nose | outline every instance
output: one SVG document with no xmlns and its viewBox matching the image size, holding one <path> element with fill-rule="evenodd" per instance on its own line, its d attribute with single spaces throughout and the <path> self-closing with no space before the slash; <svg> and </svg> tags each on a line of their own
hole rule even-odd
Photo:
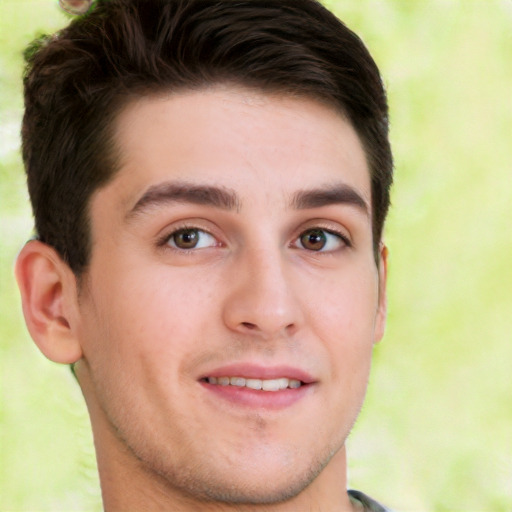
<svg viewBox="0 0 512 512">
<path fill-rule="evenodd" d="M 261 251 L 238 261 L 232 269 L 233 273 L 231 277 L 232 285 L 224 304 L 223 316 L 225 325 L 231 330 L 239 333 L 250 334 L 265 339 L 281 337 L 290 337 L 295 333 L 302 323 L 303 315 L 299 298 L 295 292 L 297 284 L 293 279 L 291 265 L 285 261 L 282 255 L 276 250 L 274 254 L 267 251 Z"/>
</svg>

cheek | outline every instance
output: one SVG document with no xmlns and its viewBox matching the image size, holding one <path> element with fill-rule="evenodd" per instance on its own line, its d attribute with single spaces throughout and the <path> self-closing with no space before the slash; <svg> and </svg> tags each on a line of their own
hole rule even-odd
<svg viewBox="0 0 512 512">
<path fill-rule="evenodd" d="M 339 274 L 336 278 L 332 278 L 323 286 L 318 286 L 317 291 L 308 302 L 310 306 L 308 318 L 317 338 L 321 340 L 331 362 L 335 374 L 351 373 L 360 368 L 363 374 L 369 366 L 369 362 L 375 339 L 375 327 L 378 299 L 378 288 L 376 274 L 369 272 L 352 272 L 345 275 Z"/>
<path fill-rule="evenodd" d="M 361 336 L 373 329 L 376 317 L 378 302 L 378 286 L 376 274 L 369 272 L 349 272 L 345 273 L 341 272 L 337 275 L 331 276 L 323 283 L 315 288 L 315 292 L 308 301 L 312 308 L 312 317 L 321 321 L 321 325 L 334 335 L 353 337 L 355 339 L 359 338 L 357 332 Z"/>
<path fill-rule="evenodd" d="M 210 291 L 204 279 L 204 286 L 192 285 L 189 276 L 166 276 L 164 271 L 157 276 L 150 273 L 130 272 L 119 269 L 118 273 L 98 275 L 91 283 L 91 293 L 84 305 L 84 325 L 87 330 L 83 332 L 84 353 L 94 385 L 96 398 L 116 424 L 125 425 L 126 429 L 136 428 L 126 411 L 141 410 L 146 417 L 152 417 L 155 402 L 163 410 L 173 403 L 179 403 L 182 398 L 177 390 L 181 389 L 184 376 L 183 363 L 198 348 L 197 341 L 212 320 L 212 304 Z"/>
<path fill-rule="evenodd" d="M 96 276 L 92 282 L 89 312 L 95 318 L 90 318 L 86 323 L 94 328 L 89 337 L 92 343 L 99 343 L 101 352 L 108 351 L 126 360 L 157 356 L 161 357 L 167 354 L 175 356 L 187 348 L 186 340 L 194 337 L 193 333 L 204 328 L 205 323 L 211 321 L 213 302 L 213 296 L 211 284 L 206 277 L 202 279 L 185 272 L 172 272 L 164 267 L 160 272 L 120 270 Z M 108 344 L 103 344 L 102 339 L 108 339 Z"/>
</svg>

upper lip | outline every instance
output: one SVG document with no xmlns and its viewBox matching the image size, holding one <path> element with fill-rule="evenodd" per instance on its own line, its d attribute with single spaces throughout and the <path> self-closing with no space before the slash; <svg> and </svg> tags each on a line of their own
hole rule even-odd
<svg viewBox="0 0 512 512">
<path fill-rule="evenodd" d="M 202 380 L 209 377 L 242 377 L 255 379 L 268 380 L 282 378 L 295 379 L 307 384 L 315 382 L 315 379 L 305 370 L 287 365 L 279 365 L 275 366 L 261 365 L 250 363 L 234 363 L 215 368 L 201 376 Z"/>
</svg>

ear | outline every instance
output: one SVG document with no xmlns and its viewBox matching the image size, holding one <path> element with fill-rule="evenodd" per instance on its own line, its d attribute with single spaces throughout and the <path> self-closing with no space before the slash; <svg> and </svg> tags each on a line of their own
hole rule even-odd
<svg viewBox="0 0 512 512">
<path fill-rule="evenodd" d="M 385 331 L 387 315 L 387 276 L 388 254 L 388 247 L 381 241 L 379 252 L 379 264 L 378 273 L 379 287 L 378 306 L 375 327 L 375 338 L 374 342 L 377 343 L 382 339 Z"/>
<path fill-rule="evenodd" d="M 49 359 L 56 362 L 69 364 L 75 362 L 82 357 L 81 347 L 72 327 L 78 311 L 76 278 L 67 264 L 63 261 L 55 250 L 42 242 L 33 240 L 28 242 L 23 248 L 16 259 L 15 273 L 21 296 L 24 318 L 31 336 L 43 354 Z"/>
</svg>

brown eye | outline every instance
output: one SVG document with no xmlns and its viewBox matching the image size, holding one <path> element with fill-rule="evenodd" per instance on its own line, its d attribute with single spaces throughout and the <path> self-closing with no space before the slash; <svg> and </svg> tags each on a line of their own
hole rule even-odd
<svg viewBox="0 0 512 512">
<path fill-rule="evenodd" d="M 199 238 L 198 230 L 194 229 L 185 229 L 176 232 L 172 236 L 172 240 L 175 246 L 179 248 L 186 249 L 192 249 L 197 245 Z"/>
<path fill-rule="evenodd" d="M 351 245 L 346 237 L 342 235 L 325 229 L 317 228 L 313 228 L 302 233 L 296 242 L 300 247 L 309 251 L 324 252 L 329 252 L 334 251 L 343 247 Z"/>
<path fill-rule="evenodd" d="M 216 241 L 214 237 L 208 233 L 198 228 L 183 228 L 172 233 L 169 237 L 167 243 L 174 248 L 185 250 L 196 249 L 200 249 L 214 246 L 216 245 Z"/>
<path fill-rule="evenodd" d="M 324 248 L 327 241 L 325 231 L 317 229 L 312 229 L 314 230 L 309 230 L 303 233 L 300 238 L 300 242 L 304 248 L 309 250 L 318 251 Z"/>
</svg>

